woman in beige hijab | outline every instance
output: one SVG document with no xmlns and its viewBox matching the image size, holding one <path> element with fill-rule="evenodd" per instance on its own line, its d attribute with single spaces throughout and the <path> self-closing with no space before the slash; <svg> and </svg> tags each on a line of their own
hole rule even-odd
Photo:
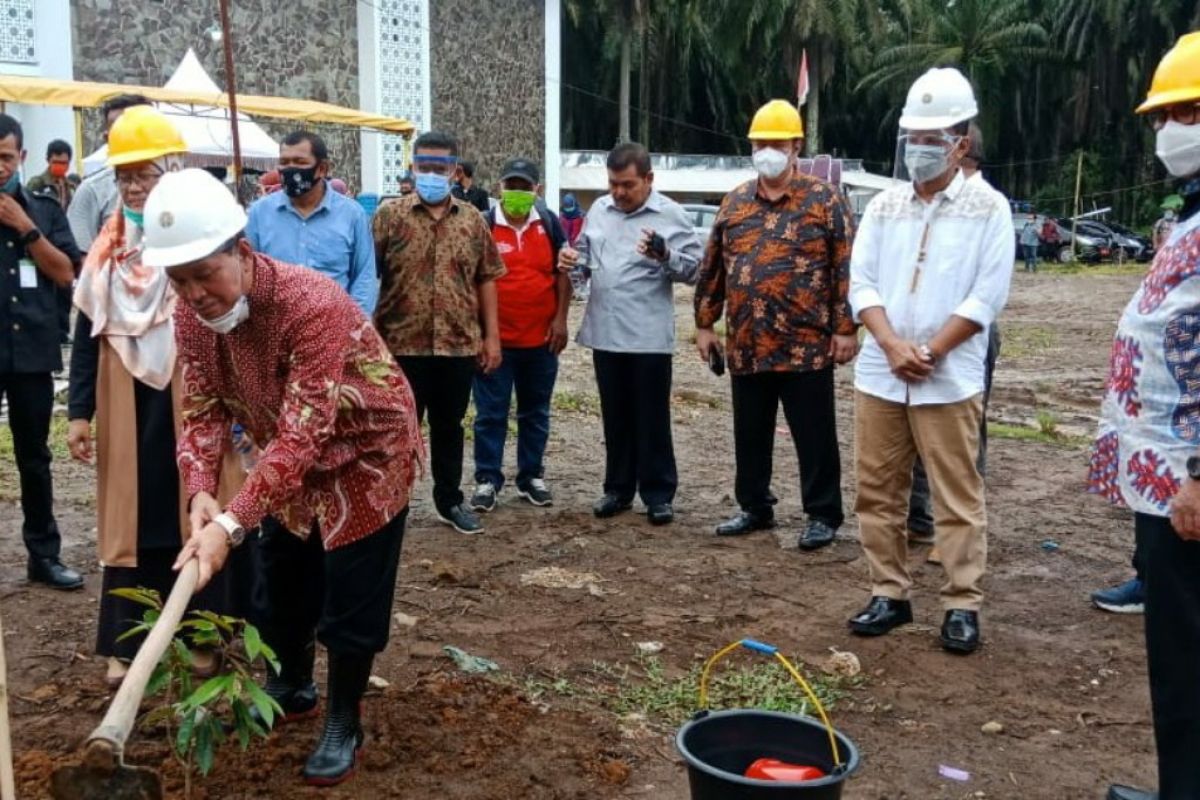
<svg viewBox="0 0 1200 800">
<path fill-rule="evenodd" d="M 142 264 L 142 208 L 161 175 L 181 169 L 186 143 L 167 117 L 147 105 L 126 109 L 109 133 L 108 166 L 114 166 L 121 203 L 90 248 L 73 298 L 78 314 L 70 369 L 68 446 L 74 459 L 92 462 L 91 420 L 96 419 L 97 500 L 99 555 L 104 568 L 96 653 L 108 658 L 107 682 L 118 685 L 140 643 L 139 637 L 118 640 L 141 616 L 141 606 L 111 594 L 113 589 L 142 587 L 156 590 L 165 598 L 175 579 L 170 566 L 190 533 L 175 455 L 175 437 L 179 419 L 174 379 L 176 350 L 172 317 L 176 299 L 165 272 Z M 228 584 L 209 587 L 196 602 L 203 607 L 226 612 Z"/>
</svg>

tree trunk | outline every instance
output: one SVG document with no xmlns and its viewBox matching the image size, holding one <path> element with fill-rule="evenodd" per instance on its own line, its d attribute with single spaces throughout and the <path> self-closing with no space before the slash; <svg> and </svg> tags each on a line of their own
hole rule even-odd
<svg viewBox="0 0 1200 800">
<path fill-rule="evenodd" d="M 630 103 L 631 85 L 632 36 L 627 32 L 622 41 L 621 50 L 620 73 L 619 114 L 619 123 L 618 142 L 627 142 L 631 140 Z"/>
<path fill-rule="evenodd" d="M 808 157 L 814 157 L 821 152 L 820 130 L 819 126 L 820 118 L 820 93 L 823 58 L 820 43 L 816 47 L 812 48 L 808 64 L 809 70 L 809 90 L 804 111 L 805 129 L 805 152 Z"/>
<path fill-rule="evenodd" d="M 640 118 L 640 143 L 648 149 L 650 148 L 650 132 L 651 104 L 649 96 L 650 81 L 647 65 L 648 60 L 647 55 L 649 40 L 646 22 L 642 22 L 640 34 L 639 75 L 639 103 L 641 107 Z"/>
</svg>

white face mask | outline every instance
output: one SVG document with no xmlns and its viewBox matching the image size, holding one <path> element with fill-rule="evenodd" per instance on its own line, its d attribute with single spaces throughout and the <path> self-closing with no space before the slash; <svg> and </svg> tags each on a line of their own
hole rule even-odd
<svg viewBox="0 0 1200 800">
<path fill-rule="evenodd" d="M 249 317 L 250 311 L 247 298 L 243 295 L 239 297 L 229 311 L 214 319 L 210 320 L 197 316 L 201 324 L 207 328 L 219 334 L 228 334 Z"/>
<path fill-rule="evenodd" d="M 1170 119 L 1156 134 L 1156 155 L 1172 175 L 1180 178 L 1189 177 L 1200 172 L 1200 125 L 1186 125 Z"/>
<path fill-rule="evenodd" d="M 927 183 L 937 178 L 948 170 L 949 154 L 945 148 L 939 145 L 905 144 L 904 163 L 912 180 L 919 184 Z"/>
<path fill-rule="evenodd" d="M 774 148 L 765 147 L 754 152 L 752 159 L 753 165 L 758 173 L 769 181 L 780 177 L 788 168 L 791 162 L 790 155 Z"/>
</svg>

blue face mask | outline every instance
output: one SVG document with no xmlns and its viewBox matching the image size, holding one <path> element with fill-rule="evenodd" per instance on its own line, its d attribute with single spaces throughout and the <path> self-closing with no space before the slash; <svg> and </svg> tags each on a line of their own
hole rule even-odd
<svg viewBox="0 0 1200 800">
<path fill-rule="evenodd" d="M 435 205 L 442 203 L 450 193 L 450 182 L 447 176 L 419 172 L 416 176 L 416 190 L 421 200 L 428 204 Z"/>
<path fill-rule="evenodd" d="M 127 207 L 123 207 L 122 211 L 126 220 L 134 224 L 140 228 L 144 228 L 144 214 L 141 212 L 135 211 Z"/>
<path fill-rule="evenodd" d="M 15 195 L 20 185 L 20 177 L 19 172 L 14 171 L 6 183 L 0 189 L 4 194 Z"/>
</svg>

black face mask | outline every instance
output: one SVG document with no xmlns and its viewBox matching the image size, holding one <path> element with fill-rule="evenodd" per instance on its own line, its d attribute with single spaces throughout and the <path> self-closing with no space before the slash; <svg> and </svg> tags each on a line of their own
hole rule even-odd
<svg viewBox="0 0 1200 800">
<path fill-rule="evenodd" d="M 279 170 L 281 178 L 281 184 L 287 196 L 294 198 L 304 195 L 315 186 L 317 179 L 316 175 L 319 165 L 307 168 L 293 167 L 283 168 Z"/>
</svg>

